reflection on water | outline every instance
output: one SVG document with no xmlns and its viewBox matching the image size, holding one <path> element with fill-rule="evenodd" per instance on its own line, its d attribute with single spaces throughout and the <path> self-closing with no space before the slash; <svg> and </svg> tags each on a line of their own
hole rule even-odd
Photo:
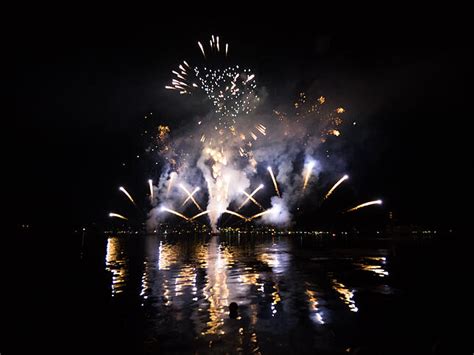
<svg viewBox="0 0 474 355">
<path fill-rule="evenodd" d="M 355 263 L 361 270 L 373 272 L 374 273 L 380 277 L 384 277 L 389 275 L 388 271 L 384 270 L 384 266 L 386 262 L 386 258 L 384 257 L 364 257 L 361 262 Z"/>
<path fill-rule="evenodd" d="M 358 312 L 358 309 L 353 298 L 354 296 L 354 292 L 356 291 L 348 289 L 345 285 L 334 278 L 331 279 L 331 280 L 333 287 L 334 290 L 340 295 L 340 299 L 348 306 L 350 311 L 353 312 Z"/>
<path fill-rule="evenodd" d="M 322 313 L 319 308 L 319 304 L 316 292 L 308 287 L 306 290 L 306 294 L 308 298 L 310 317 L 313 321 L 320 324 L 325 324 Z M 308 282 L 306 286 L 310 286 Z"/>
<path fill-rule="evenodd" d="M 155 236 L 108 237 L 104 268 L 112 273 L 111 293 L 117 302 L 124 296 L 136 296 L 127 299 L 138 299 L 145 315 L 146 344 L 157 344 L 159 350 L 173 349 L 182 344 L 218 352 L 231 348 L 240 353 L 259 353 L 266 349 L 272 352 L 284 352 L 284 345 L 293 341 L 288 334 L 291 329 L 304 326 L 311 331 L 315 331 L 324 341 L 325 347 L 330 347 L 332 336 L 331 326 L 344 322 L 355 322 L 354 318 L 346 316 L 359 311 L 357 296 L 359 290 L 367 290 L 383 297 L 392 293 L 386 257 L 377 255 L 347 256 L 332 258 L 323 255 L 317 250 L 308 251 L 302 245 L 302 241 L 293 240 L 289 237 L 247 237 L 203 236 L 185 237 Z M 229 317 L 229 305 L 233 301 L 240 307 L 236 319 Z M 135 247 L 132 252 L 128 244 L 133 239 Z M 166 337 L 167 333 L 176 336 Z"/>
<path fill-rule="evenodd" d="M 111 286 L 112 292 L 112 296 L 123 292 L 128 276 L 128 258 L 121 242 L 121 238 L 113 236 L 108 238 L 106 252 L 105 264 L 106 270 L 112 273 L 112 282 Z"/>
<path fill-rule="evenodd" d="M 227 282 L 227 269 L 232 265 L 233 259 L 232 254 L 226 247 L 222 247 L 218 245 L 214 237 L 209 244 L 208 251 L 206 284 L 204 290 L 205 299 L 209 302 L 209 320 L 207 323 L 207 329 L 201 333 L 204 334 L 217 334 L 215 333 L 225 334 L 225 331 L 221 329 L 224 322 L 224 315 L 225 311 L 228 306 L 229 288 Z"/>
</svg>

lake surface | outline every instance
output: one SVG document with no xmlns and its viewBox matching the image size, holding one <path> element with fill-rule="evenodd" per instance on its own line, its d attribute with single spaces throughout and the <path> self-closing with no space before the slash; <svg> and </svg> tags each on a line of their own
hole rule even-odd
<svg viewBox="0 0 474 355">
<path fill-rule="evenodd" d="M 102 266 L 111 276 L 108 281 L 110 306 L 114 313 L 113 322 L 128 322 L 117 332 L 126 338 L 133 332 L 137 344 L 142 344 L 145 353 L 248 353 L 261 354 L 290 353 L 347 353 L 355 350 L 382 353 L 431 353 L 443 321 L 442 288 L 433 282 L 431 259 L 422 256 L 425 245 L 411 246 L 409 252 L 388 243 L 374 247 L 347 245 L 327 246 L 316 236 L 153 236 L 108 236 Z M 228 308 L 232 301 L 238 304 L 238 313 L 230 315 Z"/>
<path fill-rule="evenodd" d="M 366 241 L 352 237 L 334 240 L 328 236 L 240 235 L 108 235 L 89 232 L 72 236 L 59 233 L 53 237 L 44 238 L 34 234 L 18 237 L 17 255 L 8 268 L 14 273 L 16 283 L 12 295 L 18 304 L 11 320 L 4 323 L 21 338 L 12 345 L 16 352 L 32 353 L 31 348 L 38 353 L 147 354 L 306 354 L 401 354 L 466 353 L 453 350 L 465 341 L 472 345 L 471 338 L 464 334 L 468 328 L 457 319 L 468 317 L 472 302 L 469 291 L 471 282 L 468 244 L 461 244 L 462 236 L 455 242 L 451 237 L 397 242 L 386 240 Z M 234 301 L 238 306 L 238 314 L 230 314 L 229 306 Z"/>
</svg>

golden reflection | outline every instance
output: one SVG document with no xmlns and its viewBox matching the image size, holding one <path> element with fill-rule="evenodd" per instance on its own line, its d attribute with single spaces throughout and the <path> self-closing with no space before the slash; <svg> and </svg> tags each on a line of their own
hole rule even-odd
<svg viewBox="0 0 474 355">
<path fill-rule="evenodd" d="M 122 293 L 127 281 L 128 277 L 128 260 L 123 247 L 120 242 L 119 238 L 115 236 L 108 237 L 107 243 L 105 263 L 105 269 L 112 273 L 112 282 L 111 286 L 112 290 L 112 296 L 115 296 L 117 294 Z"/>
<path fill-rule="evenodd" d="M 290 255 L 283 250 L 283 252 L 278 245 L 273 244 L 273 246 L 269 253 L 265 253 L 257 254 L 257 260 L 265 264 L 271 268 L 274 274 L 281 274 L 285 272 L 289 264 L 290 259 Z"/>
<path fill-rule="evenodd" d="M 388 271 L 385 270 L 383 265 L 387 262 L 385 257 L 365 257 L 363 262 L 357 263 L 353 263 L 357 266 L 362 270 L 372 272 L 376 274 L 380 277 L 384 277 L 389 275 Z M 379 263 L 380 264 L 375 264 L 375 262 Z M 365 262 L 368 261 L 370 262 Z"/>
<path fill-rule="evenodd" d="M 240 274 L 239 280 L 245 285 L 254 285 L 258 287 L 257 290 L 258 291 L 263 293 L 264 291 L 264 281 L 258 282 L 260 278 L 260 274 L 254 272 L 254 269 L 251 267 L 245 267 L 245 270 L 244 268 L 245 273 L 241 275 Z"/>
<path fill-rule="evenodd" d="M 309 306 L 311 314 L 311 316 L 316 322 L 321 324 L 325 324 L 324 320 L 323 319 L 322 314 L 319 309 L 319 303 L 315 291 L 308 289 L 307 288 L 305 292 L 308 297 Z"/>
<path fill-rule="evenodd" d="M 147 238 L 146 242 L 145 251 L 145 256 L 143 264 L 144 264 L 143 272 L 141 280 L 141 290 L 140 295 L 143 299 L 147 299 L 149 294 L 152 292 L 152 286 L 154 282 L 154 278 L 153 276 L 155 269 L 155 262 L 153 261 L 154 257 L 154 252 L 156 249 L 157 238 Z"/>
<path fill-rule="evenodd" d="M 260 285 L 257 283 L 259 276 L 259 274 L 257 273 L 250 273 L 248 274 L 243 274 L 239 276 L 239 281 L 244 284 L 247 285 Z"/>
<path fill-rule="evenodd" d="M 176 263 L 178 256 L 178 252 L 176 246 L 172 244 L 164 243 L 160 239 L 160 245 L 158 248 L 158 270 L 162 271 L 166 271 L 170 269 L 170 266 Z M 164 306 L 171 306 L 171 296 L 169 276 L 165 273 L 163 273 L 163 284 L 162 282 L 163 290 L 163 297 L 165 301 Z"/>
<path fill-rule="evenodd" d="M 144 261 L 144 270 L 142 275 L 141 284 L 141 291 L 140 296 L 146 299 L 148 298 L 147 293 L 150 289 L 150 278 L 151 272 L 153 268 L 153 264 L 152 263 L 148 261 Z"/>
<path fill-rule="evenodd" d="M 253 332 L 250 339 L 252 348 L 253 348 L 252 352 L 256 354 L 261 354 L 260 349 L 258 343 L 257 335 L 256 332 Z"/>
<path fill-rule="evenodd" d="M 161 240 L 160 243 L 158 250 L 158 270 L 169 270 L 170 266 L 176 262 L 177 260 L 177 254 L 178 254 L 175 246 L 170 244 L 164 244 Z"/>
<path fill-rule="evenodd" d="M 196 249 L 196 257 L 200 268 L 207 269 L 208 263 L 209 250 L 208 249 L 204 244 L 200 244 Z"/>
<path fill-rule="evenodd" d="M 358 312 L 358 309 L 353 298 L 354 296 L 354 290 L 349 290 L 343 283 L 339 282 L 334 278 L 331 280 L 333 288 L 340 295 L 340 299 L 347 305 L 348 305 L 350 311 L 354 312 Z"/>
<path fill-rule="evenodd" d="M 274 254 L 262 253 L 263 254 L 259 254 L 257 257 L 260 261 L 266 264 L 270 267 L 273 268 L 277 268 L 280 264 L 279 260 L 278 259 L 278 254 Z"/>
<path fill-rule="evenodd" d="M 271 305 L 272 317 L 277 313 L 277 304 L 281 302 L 280 291 L 280 289 L 278 283 L 275 283 L 273 286 L 274 292 L 272 292 L 272 301 Z"/>
<path fill-rule="evenodd" d="M 195 268 L 189 265 L 182 267 L 175 280 L 175 296 L 179 296 L 183 294 L 182 289 L 187 286 L 193 288 L 193 294 L 196 294 L 196 277 Z"/>
<path fill-rule="evenodd" d="M 164 305 L 166 306 L 170 306 L 171 304 L 171 300 L 169 286 L 169 281 L 166 277 L 163 281 L 163 296 L 165 301 Z"/>
<path fill-rule="evenodd" d="M 157 261 L 158 270 L 162 272 L 170 270 L 170 267 L 177 262 L 178 253 L 176 245 L 160 242 L 158 252 L 158 263 Z M 170 306 L 172 302 L 170 287 L 169 275 L 166 273 L 162 273 L 163 280 L 162 284 L 163 290 L 163 297 L 165 301 L 164 306 Z"/>
<path fill-rule="evenodd" d="M 229 290 L 227 283 L 227 268 L 232 265 L 233 259 L 232 253 L 226 247 L 222 248 L 218 245 L 215 237 L 210 240 L 208 249 L 207 276 L 207 281 L 203 292 L 206 299 L 209 303 L 209 320 L 207 323 L 207 329 L 201 334 L 225 334 L 225 332 L 221 329 L 224 323 L 225 311 L 228 306 Z"/>
</svg>

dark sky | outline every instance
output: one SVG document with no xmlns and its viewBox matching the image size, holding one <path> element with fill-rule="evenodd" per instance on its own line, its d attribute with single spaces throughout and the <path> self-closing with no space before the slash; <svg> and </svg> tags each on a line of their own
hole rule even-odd
<svg viewBox="0 0 474 355">
<path fill-rule="evenodd" d="M 67 16 L 27 21 L 19 28 L 15 56 L 15 94 L 14 143 L 7 152 L 13 173 L 12 194 L 16 210 L 15 222 L 74 226 L 103 221 L 107 212 L 124 201 L 115 189 L 122 183 L 137 193 L 147 188 L 143 183 L 145 175 L 133 158 L 141 150 L 140 131 L 145 113 L 151 112 L 178 127 L 191 113 L 181 106 L 179 100 L 163 88 L 178 60 L 196 53 L 195 42 L 217 33 L 229 41 L 235 59 L 255 69 L 261 85 L 265 86 L 272 101 L 277 102 L 303 88 L 319 84 L 320 90 L 348 109 L 347 118 L 359 122 L 357 134 L 347 137 L 340 153 L 346 156 L 356 198 L 384 197 L 386 210 L 394 210 L 403 222 L 454 225 L 465 222 L 462 205 L 471 197 L 472 160 L 468 132 L 472 115 L 470 88 L 472 72 L 473 54 L 466 24 L 462 17 L 425 18 L 414 16 L 408 19 L 354 19 L 348 23 L 336 20 L 322 24 L 315 18 L 282 20 L 282 16 L 256 20 L 240 15 L 232 19 L 196 21 L 191 18 L 182 19 L 180 26 L 164 20 L 164 15 L 145 19 L 124 17 L 116 20 L 101 18 L 72 20 Z"/>
</svg>

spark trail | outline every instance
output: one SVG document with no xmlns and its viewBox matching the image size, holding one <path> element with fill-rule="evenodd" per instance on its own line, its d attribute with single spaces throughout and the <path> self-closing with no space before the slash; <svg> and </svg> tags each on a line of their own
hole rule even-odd
<svg viewBox="0 0 474 355">
<path fill-rule="evenodd" d="M 119 189 L 119 190 L 125 194 L 132 203 L 136 206 L 136 204 L 133 198 L 132 197 L 124 187 L 120 186 Z"/>
<path fill-rule="evenodd" d="M 200 211 L 204 211 L 203 210 L 201 207 L 194 198 L 193 196 L 187 189 L 184 185 L 180 184 L 180 188 L 184 191 L 193 202 Z M 194 194 L 196 191 L 196 190 L 192 193 Z"/>
<path fill-rule="evenodd" d="M 279 197 L 281 197 L 277 182 L 274 175 L 271 167 L 269 166 L 267 169 L 270 175 L 276 192 Z"/>
<path fill-rule="evenodd" d="M 311 173 L 314 166 L 314 162 L 309 162 L 306 167 L 306 171 L 304 177 L 303 191 L 304 190 L 305 190 L 308 184 Z"/>
<path fill-rule="evenodd" d="M 254 215 L 247 219 L 250 221 L 254 219 L 265 215 L 271 212 L 270 208 L 269 210 L 264 211 L 256 214 Z"/>
<path fill-rule="evenodd" d="M 187 221 L 189 221 L 189 218 L 178 212 L 174 210 L 170 209 L 166 207 L 161 207 L 162 210 L 173 214 L 182 218 L 186 220 Z"/>
<path fill-rule="evenodd" d="M 153 183 L 151 179 L 148 180 L 148 181 L 150 192 L 150 198 L 151 202 L 153 202 L 154 196 L 153 187 Z"/>
<path fill-rule="evenodd" d="M 129 219 L 124 216 L 120 214 L 112 212 L 110 212 L 109 215 L 109 217 L 114 218 L 119 218 L 124 220 L 128 220 Z"/>
<path fill-rule="evenodd" d="M 188 195 L 188 196 L 183 202 L 181 206 L 184 206 L 192 197 L 193 199 L 194 194 L 199 191 L 200 191 L 200 187 L 196 187 L 191 194 Z"/>
<path fill-rule="evenodd" d="M 348 179 L 349 179 L 349 177 L 348 175 L 344 175 L 341 179 L 339 179 L 327 193 L 324 198 L 325 201 L 336 189 L 341 183 Z"/>
<path fill-rule="evenodd" d="M 373 205 L 380 205 L 382 204 L 382 200 L 373 200 L 375 201 L 371 201 L 364 203 L 363 203 L 352 208 L 347 210 L 346 212 L 350 212 L 355 211 L 359 209 Z"/>
<path fill-rule="evenodd" d="M 241 204 L 237 210 L 238 211 L 250 200 L 255 204 L 262 209 L 263 209 L 262 205 L 252 197 L 258 192 L 258 191 L 264 187 L 264 186 L 265 185 L 261 184 L 249 195 L 248 193 L 242 190 L 243 191 L 241 192 L 247 196 L 247 199 Z"/>
</svg>

